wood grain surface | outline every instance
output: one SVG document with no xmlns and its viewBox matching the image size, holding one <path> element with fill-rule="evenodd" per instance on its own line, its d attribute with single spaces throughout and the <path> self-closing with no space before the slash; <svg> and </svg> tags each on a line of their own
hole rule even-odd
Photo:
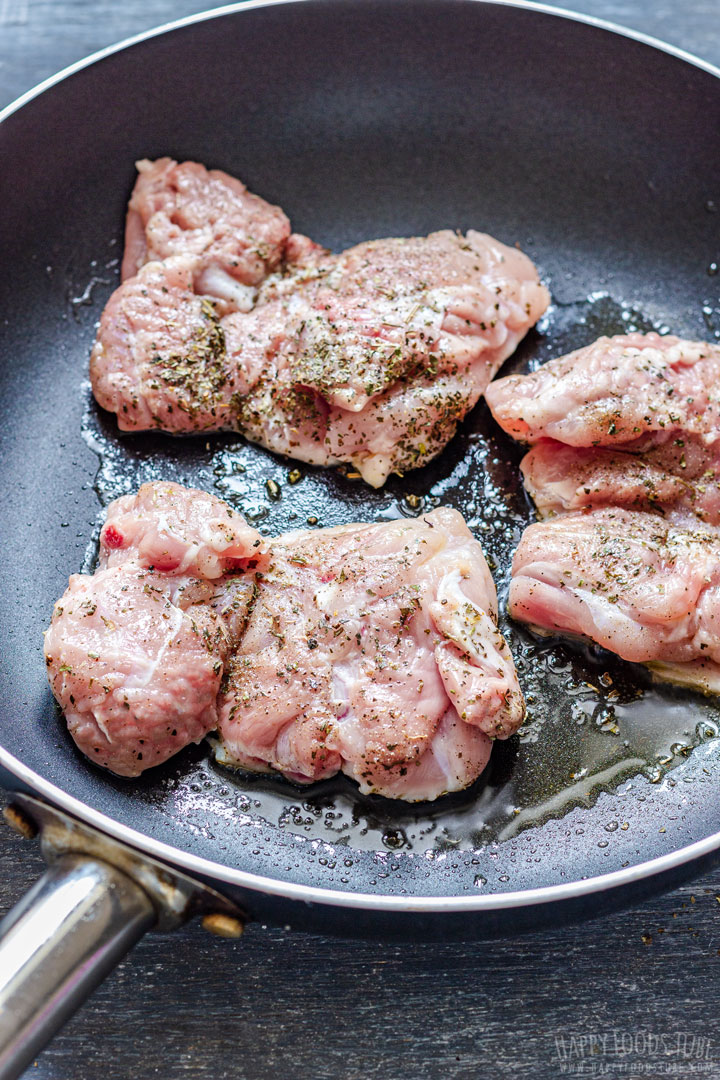
<svg viewBox="0 0 720 1080">
<path fill-rule="evenodd" d="M 478 1080 L 486 1077 L 552 1080 L 565 1075 L 618 1078 L 703 1077 L 720 1080 L 720 868 L 691 885 L 620 915 L 523 938 L 470 945 L 383 945 L 335 940 L 252 925 L 239 943 L 214 940 L 195 923 L 169 936 L 147 936 L 27 1072 L 38 1080 L 184 1080 L 276 1080 L 420 1080 Z M 0 0 L 0 107 L 61 68 L 106 45 L 207 6 L 185 0 Z M 581 0 L 568 6 L 655 35 L 720 65 L 720 0 Z M 0 831 L 0 914 L 15 902 L 43 870 L 37 848 L 4 829 Z"/>
</svg>

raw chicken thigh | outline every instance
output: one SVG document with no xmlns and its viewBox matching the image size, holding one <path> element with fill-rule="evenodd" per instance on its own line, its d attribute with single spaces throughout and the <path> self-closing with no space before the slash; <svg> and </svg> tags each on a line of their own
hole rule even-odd
<svg viewBox="0 0 720 1080">
<path fill-rule="evenodd" d="M 534 443 L 541 438 L 551 438 L 570 446 L 634 446 L 642 449 L 687 435 L 696 437 L 708 446 L 720 439 L 720 346 L 651 333 L 636 333 L 601 338 L 588 346 L 547 363 L 529 375 L 514 375 L 495 381 L 485 394 L 494 418 L 507 433 L 524 442 Z"/>
<path fill-rule="evenodd" d="M 272 767 L 299 781 L 323 778 L 341 769 L 359 782 L 361 790 L 416 801 L 464 788 L 478 777 L 489 758 L 492 738 L 507 738 L 521 724 L 524 708 L 510 653 L 496 625 L 496 592 L 480 548 L 457 511 L 442 508 L 420 519 L 289 534 L 271 543 L 269 564 L 258 583 L 258 595 L 242 640 L 230 660 L 220 703 L 222 759 L 251 769 Z"/>
<path fill-rule="evenodd" d="M 573 513 L 530 526 L 524 533 L 513 561 L 509 606 L 511 616 L 547 633 L 577 635 L 589 638 L 627 660 L 650 664 L 661 677 L 693 685 L 714 693 L 720 692 L 720 535 L 717 530 L 666 523 L 657 515 L 620 509 L 600 509 L 585 513 Z"/>
<path fill-rule="evenodd" d="M 77 744 L 91 759 L 121 775 L 135 776 L 218 728 L 221 761 L 253 770 L 275 770 L 298 782 L 311 782 L 341 770 L 357 780 L 363 791 L 410 800 L 431 799 L 473 783 L 486 765 L 494 738 L 507 738 L 522 722 L 524 707 L 511 656 L 498 629 L 495 590 L 480 547 L 457 512 L 441 508 L 420 519 L 296 533 L 265 542 L 237 513 L 215 497 L 171 483 L 152 483 L 110 505 L 102 533 L 99 565 L 95 575 L 75 575 L 55 609 L 45 642 L 49 679 Z"/>
<path fill-rule="evenodd" d="M 543 632 L 577 635 L 589 638 L 626 659 L 649 664 L 660 677 L 692 685 L 707 692 L 720 693 L 720 640 L 715 631 L 720 575 L 720 346 L 657 335 L 636 333 L 600 339 L 525 376 L 511 376 L 493 383 L 485 395 L 495 418 L 508 433 L 534 445 L 521 463 L 525 484 L 541 515 L 550 519 L 526 529 L 513 562 L 509 607 L 511 615 Z"/>
<path fill-rule="evenodd" d="M 52 691 L 64 711 L 69 731 L 82 751 L 97 763 L 123 776 L 136 776 L 149 767 L 159 764 L 190 743 L 199 741 L 217 725 L 217 698 L 231 639 L 228 627 L 212 606 L 216 584 L 225 569 L 252 558 L 261 538 L 239 515 L 216 498 L 169 483 L 145 484 L 136 496 L 124 496 L 111 504 L 102 532 L 99 565 L 94 575 L 72 575 L 67 591 L 56 605 L 45 639 L 45 655 Z"/>
<path fill-rule="evenodd" d="M 254 304 L 257 285 L 281 263 L 290 233 L 289 221 L 281 210 L 248 191 L 240 181 L 219 170 L 208 170 L 194 162 L 178 163 L 168 157 L 153 162 L 145 160 L 137 162 L 138 176 L 129 204 L 126 222 L 125 247 L 121 274 L 123 281 L 133 276 L 148 262 L 161 261 L 178 254 L 193 256 L 195 291 L 209 294 L 223 302 L 227 310 L 247 310 Z"/>
<path fill-rule="evenodd" d="M 542 517 L 601 506 L 616 506 L 658 512 L 678 520 L 695 518 L 713 525 L 720 525 L 720 444 L 709 448 L 696 438 L 684 436 L 650 448 L 643 452 L 607 447 L 569 447 L 550 439 L 540 439 L 523 459 L 521 465 L 525 486 Z"/>
<path fill-rule="evenodd" d="M 334 256 L 291 230 L 282 212 L 249 194 L 240 182 L 195 164 L 165 160 L 144 163 L 130 204 L 122 285 L 108 300 L 89 365 L 93 391 L 101 406 L 116 413 L 122 430 L 157 428 L 175 433 L 236 430 L 271 450 L 313 464 L 349 463 L 373 486 L 381 486 L 390 474 L 421 466 L 441 451 L 501 365 L 545 310 L 550 298 L 528 256 L 474 230 L 464 236 L 447 230 L 419 238 L 374 240 Z"/>
</svg>

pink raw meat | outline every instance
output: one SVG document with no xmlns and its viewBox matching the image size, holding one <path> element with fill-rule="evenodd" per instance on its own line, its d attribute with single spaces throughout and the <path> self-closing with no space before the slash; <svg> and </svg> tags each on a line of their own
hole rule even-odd
<svg viewBox="0 0 720 1080">
<path fill-rule="evenodd" d="M 193 278 L 196 292 L 210 295 L 223 302 L 227 310 L 247 310 L 253 306 L 257 285 L 281 263 L 291 227 L 283 211 L 248 191 L 242 182 L 219 170 L 209 170 L 194 162 L 177 163 L 169 157 L 153 161 L 137 161 L 138 177 L 129 203 L 122 270 L 122 280 L 133 277 L 147 262 L 164 260 L 175 255 L 193 256 Z"/>
<path fill-rule="evenodd" d="M 146 265 L 115 292 L 104 311 L 91 360 L 91 380 L 98 403 L 116 414 L 123 430 L 154 428 L 175 432 L 237 430 L 272 450 L 313 464 L 351 463 L 371 485 L 380 486 L 392 471 L 401 472 L 424 464 L 443 448 L 503 362 L 547 307 L 549 297 L 528 257 L 472 230 L 464 237 L 446 230 L 425 238 L 380 240 L 361 244 L 339 256 L 325 255 L 298 242 L 297 257 L 301 263 L 264 282 L 253 310 L 220 317 L 210 301 L 196 296 L 192 259 L 185 255 Z"/>
<path fill-rule="evenodd" d="M 144 484 L 135 495 L 121 496 L 110 505 L 100 536 L 100 567 L 113 566 L 132 560 L 144 567 L 176 575 L 191 575 L 211 582 L 226 573 L 246 566 L 248 560 L 256 557 L 262 540 L 256 530 L 247 525 L 243 517 L 216 497 L 196 489 L 188 489 L 170 481 Z"/>
<path fill-rule="evenodd" d="M 246 632 L 231 659 L 220 702 L 221 760 L 264 772 L 269 766 L 300 782 L 328 777 L 340 769 L 357 780 L 362 790 L 416 802 L 465 787 L 478 777 L 489 757 L 492 738 L 507 738 L 522 722 L 524 706 L 509 650 L 497 627 L 495 589 L 480 548 L 457 511 L 442 508 L 420 519 L 289 534 L 274 541 Z"/>
<path fill-rule="evenodd" d="M 642 453 L 607 447 L 570 447 L 551 439 L 540 439 L 520 463 L 525 485 L 542 517 L 601 506 L 623 506 L 629 509 L 653 510 L 676 519 L 694 516 L 710 524 L 720 525 L 720 446 L 707 447 L 696 438 L 676 438 Z"/>
<path fill-rule="evenodd" d="M 124 776 L 134 776 L 219 727 L 222 761 L 246 768 L 277 771 L 304 783 L 344 770 L 366 790 L 414 801 L 465 787 L 477 778 L 488 760 L 493 738 L 507 738 L 522 722 L 524 706 L 510 654 L 497 626 L 495 589 L 480 548 L 457 512 L 441 508 L 421 519 L 296 533 L 265 543 L 234 511 L 213 496 L 169 483 L 153 483 L 112 503 L 102 532 L 100 566 L 93 576 L 75 575 L 55 609 L 45 642 L 49 679 L 79 748 L 96 762 Z"/>
<path fill-rule="evenodd" d="M 635 333 L 601 338 L 590 345 L 548 363 L 529 375 L 512 375 L 492 383 L 485 395 L 496 422 L 513 437 L 532 444 L 541 438 L 551 438 L 574 447 L 634 445 L 639 449 L 660 444 L 686 433 L 709 445 L 720 439 L 720 346 L 650 333 Z"/>
<path fill-rule="evenodd" d="M 144 484 L 136 496 L 124 496 L 111 504 L 101 535 L 100 567 L 94 575 L 72 575 L 68 589 L 55 607 L 50 627 L 45 636 L 45 654 L 52 691 L 64 710 L 69 730 L 81 750 L 97 763 L 123 776 L 136 776 L 150 766 L 159 764 L 190 743 L 197 742 L 217 725 L 217 698 L 233 629 L 212 607 L 218 574 L 241 560 L 246 567 L 256 553 L 261 538 L 235 512 L 214 497 L 172 483 Z"/>
<path fill-rule="evenodd" d="M 546 633 L 579 635 L 594 641 L 627 660 L 650 664 L 661 677 L 686 683 L 714 693 L 720 692 L 720 533 L 715 528 L 667 523 L 658 515 L 617 508 L 570 514 L 529 526 L 524 533 L 513 561 L 509 605 L 510 615 Z"/>
</svg>

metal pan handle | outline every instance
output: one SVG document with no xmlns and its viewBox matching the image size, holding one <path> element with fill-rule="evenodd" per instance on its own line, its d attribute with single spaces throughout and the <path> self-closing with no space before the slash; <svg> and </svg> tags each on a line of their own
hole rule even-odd
<svg viewBox="0 0 720 1080">
<path fill-rule="evenodd" d="M 92 857 L 68 853 L 57 860 L 0 924 L 0 1080 L 13 1080 L 20 1075 L 61 1026 L 157 919 L 155 907 L 146 892 L 123 872 Z"/>
<path fill-rule="evenodd" d="M 18 793 L 3 815 L 11 826 L 28 839 L 40 832 L 41 850 L 49 866 L 42 878 L 0 923 L 0 1080 L 15 1080 L 61 1026 L 148 929 L 171 930 L 198 914 L 207 930 L 221 937 L 239 938 L 248 915 L 225 896 L 180 871 L 110 837 L 31 795 Z"/>
</svg>

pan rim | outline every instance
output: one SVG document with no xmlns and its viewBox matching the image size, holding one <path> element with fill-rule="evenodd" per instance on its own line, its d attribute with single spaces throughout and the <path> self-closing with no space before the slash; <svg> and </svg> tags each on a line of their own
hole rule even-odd
<svg viewBox="0 0 720 1080">
<path fill-rule="evenodd" d="M 598 892 L 620 889 L 676 869 L 720 850 L 720 831 L 661 856 L 612 872 L 557 885 L 476 896 L 396 896 L 379 893 L 363 893 L 298 884 L 229 867 L 157 840 L 102 813 L 48 781 L 0 746 L 0 768 L 53 804 L 129 846 L 197 875 L 267 896 L 313 904 L 381 912 L 413 914 L 485 912 L 524 907 L 535 907 L 561 901 L 578 900 Z M 46 91 L 75 74 L 116 53 L 169 32 L 220 17 L 275 6 L 314 2 L 305 0 L 242 0 L 164 23 L 89 54 L 37 84 L 0 110 L 0 124 Z M 526 10 L 584 24 L 654 48 L 720 79 L 720 68 L 687 51 L 649 35 L 600 18 L 529 0 L 444 0 L 449 3 L 464 2 Z"/>
<path fill-rule="evenodd" d="M 236 2 L 216 7 L 159 25 L 96 51 L 62 69 L 28 90 L 0 110 L 0 124 L 39 95 L 76 73 L 120 51 L 175 30 L 227 15 L 277 6 L 313 2 L 313 0 L 236 0 Z M 444 0 L 451 3 L 459 2 L 480 4 L 489 7 L 507 7 L 527 10 L 562 18 L 604 30 L 649 46 L 692 65 L 720 79 L 720 68 L 688 51 L 643 32 L 603 19 L 532 0 Z M 333 0 L 340 4 L 344 0 Z"/>
<path fill-rule="evenodd" d="M 261 894 L 305 903 L 383 912 L 415 914 L 439 914 L 498 911 L 522 907 L 536 907 L 556 902 L 582 899 L 595 893 L 619 889 L 673 870 L 720 850 L 720 832 L 661 856 L 609 873 L 556 885 L 477 896 L 396 896 L 379 893 L 365 893 L 303 885 L 232 868 L 164 843 L 120 823 L 87 805 L 37 774 L 0 746 L 0 769 L 4 768 L 33 791 L 68 813 L 129 846 L 190 873 Z"/>
</svg>

